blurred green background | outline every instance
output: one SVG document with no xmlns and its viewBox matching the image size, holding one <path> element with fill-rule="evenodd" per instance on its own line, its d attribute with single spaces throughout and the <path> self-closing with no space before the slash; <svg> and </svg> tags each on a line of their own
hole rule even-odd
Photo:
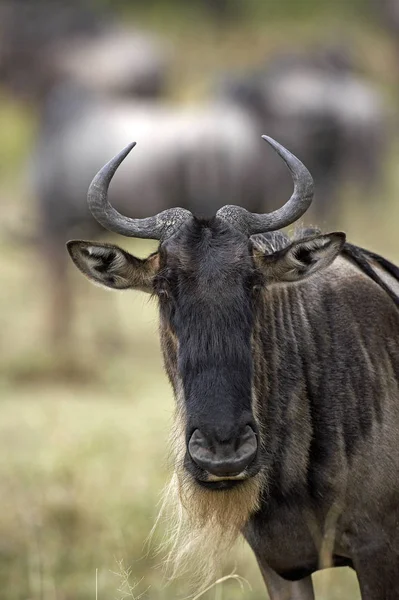
<svg viewBox="0 0 399 600">
<path fill-rule="evenodd" d="M 111 294 L 88 284 L 70 264 L 70 278 L 73 289 L 73 317 L 68 326 L 68 342 L 53 346 L 49 329 L 52 286 L 36 243 L 29 238 L 38 221 L 36 199 L 26 177 L 26 161 L 32 150 L 39 121 L 37 103 L 21 97 L 4 82 L 0 88 L 0 194 L 2 213 L 1 235 L 0 378 L 0 597 L 9 600 L 89 600 L 97 596 L 99 600 L 140 596 L 157 600 L 180 597 L 185 588 L 181 580 L 166 586 L 158 559 L 144 545 L 155 519 L 161 492 L 170 475 L 168 460 L 168 434 L 173 412 L 173 397 L 163 372 L 158 340 L 156 306 L 142 293 Z M 399 68 L 396 36 L 371 0 L 214 0 L 98 0 L 98 10 L 106 9 L 126 26 L 133 25 L 167 40 L 173 50 L 165 102 L 181 105 L 205 101 L 214 77 L 224 70 L 253 68 L 275 52 L 288 47 L 307 48 L 341 39 L 349 40 L 362 73 L 380 90 L 394 116 L 380 187 L 368 203 L 349 186 L 342 188 L 334 215 L 320 225 L 346 231 L 350 240 L 399 261 L 399 242 L 397 234 L 399 178 L 397 167 L 399 156 L 395 129 L 397 112 Z M 202 597 L 209 599 L 265 598 L 265 590 L 252 554 L 244 546 L 227 558 L 223 574 L 235 570 L 252 584 L 241 590 L 236 581 L 222 583 Z M 357 599 L 359 594 L 355 575 L 346 568 L 320 572 L 313 578 L 320 600 Z M 155 247 L 151 242 L 117 240 L 123 247 L 143 257 Z M 123 571 L 130 568 L 132 593 Z"/>
</svg>

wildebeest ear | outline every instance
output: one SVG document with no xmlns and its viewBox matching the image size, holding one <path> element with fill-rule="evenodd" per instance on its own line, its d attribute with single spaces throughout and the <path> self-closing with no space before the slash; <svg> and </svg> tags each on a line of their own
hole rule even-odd
<svg viewBox="0 0 399 600">
<path fill-rule="evenodd" d="M 151 293 L 153 291 L 152 281 L 159 268 L 159 262 L 158 253 L 151 254 L 148 258 L 144 259 L 137 258 L 115 245 L 76 240 L 67 242 L 67 249 L 74 263 L 80 271 L 95 283 L 113 289 L 136 289 Z"/>
<path fill-rule="evenodd" d="M 309 276 L 329 266 L 338 255 L 342 249 L 346 238 L 345 234 L 340 232 L 326 234 L 308 237 L 294 242 L 286 248 L 268 255 L 257 256 L 255 259 L 269 281 L 282 282 L 297 281 Z"/>
</svg>

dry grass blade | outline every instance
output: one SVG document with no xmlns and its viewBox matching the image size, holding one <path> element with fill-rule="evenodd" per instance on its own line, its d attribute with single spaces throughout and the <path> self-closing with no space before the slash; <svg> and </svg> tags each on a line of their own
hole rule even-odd
<svg viewBox="0 0 399 600">
<path fill-rule="evenodd" d="M 133 600 L 138 600 L 145 594 L 147 590 L 136 596 L 134 592 L 137 587 L 141 582 L 142 580 L 137 581 L 133 585 L 130 581 L 132 572 L 130 567 L 125 567 L 123 559 L 116 561 L 119 567 L 119 571 L 112 571 L 113 574 L 117 576 L 120 580 L 120 584 L 117 590 L 121 596 L 118 600 L 125 600 L 130 597 Z"/>
<path fill-rule="evenodd" d="M 246 584 L 251 591 L 251 587 L 248 581 L 244 578 L 234 573 L 230 574 L 220 578 L 200 592 L 190 600 L 197 600 L 210 590 L 216 586 L 221 584 L 229 580 L 234 580 L 238 582 L 242 591 L 244 591 L 244 584 Z"/>
</svg>

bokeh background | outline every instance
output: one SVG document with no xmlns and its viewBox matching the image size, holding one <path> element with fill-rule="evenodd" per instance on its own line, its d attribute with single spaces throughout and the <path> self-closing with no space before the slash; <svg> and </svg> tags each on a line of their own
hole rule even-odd
<svg viewBox="0 0 399 600">
<path fill-rule="evenodd" d="M 143 293 L 108 293 L 87 283 L 69 262 L 64 242 L 72 237 L 112 240 L 142 257 L 156 246 L 140 240 L 118 240 L 101 232 L 87 213 L 84 196 L 92 176 L 103 163 L 132 139 L 139 142 L 112 189 L 114 205 L 132 216 L 146 216 L 169 206 L 181 205 L 206 215 L 232 200 L 259 211 L 278 207 L 291 191 L 290 177 L 259 137 L 266 132 L 288 146 L 309 166 L 316 180 L 316 201 L 304 222 L 346 231 L 350 240 L 399 261 L 399 241 L 397 233 L 399 181 L 399 0 L 112 0 L 0 0 L 0 243 L 1 247 L 0 358 L 0 597 L 9 600 L 80 600 L 142 597 L 157 600 L 181 597 L 185 581 L 173 581 L 166 587 L 158 557 L 144 545 L 157 514 L 161 491 L 170 474 L 167 443 L 174 402 L 162 368 L 157 333 L 156 307 Z M 252 555 L 243 545 L 228 557 L 221 575 L 234 571 L 251 581 L 251 589 L 232 580 L 216 586 L 202 598 L 265 598 L 265 590 Z M 335 569 L 314 575 L 318 599 L 331 600 L 360 598 L 356 578 L 348 569 Z"/>
</svg>

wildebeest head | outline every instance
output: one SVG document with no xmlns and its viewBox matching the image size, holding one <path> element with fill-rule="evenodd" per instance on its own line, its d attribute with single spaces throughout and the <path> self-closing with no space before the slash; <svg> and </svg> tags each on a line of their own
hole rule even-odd
<svg viewBox="0 0 399 600">
<path fill-rule="evenodd" d="M 117 168 L 134 145 L 129 146 L 103 168 L 92 182 L 88 195 L 89 206 L 97 220 L 105 227 L 126 236 L 160 239 L 158 251 L 142 261 L 116 246 L 82 241 L 68 242 L 69 252 L 76 266 L 94 282 L 115 289 L 141 289 L 159 298 L 162 346 L 168 374 L 174 389 L 185 430 L 185 446 L 184 467 L 200 485 L 213 489 L 228 489 L 257 474 L 261 468 L 259 431 L 253 401 L 252 384 L 253 378 L 252 335 L 258 307 L 262 300 L 262 291 L 270 282 L 294 281 L 307 276 L 330 263 L 339 252 L 343 240 L 338 233 L 302 239 L 281 251 L 265 254 L 256 235 L 288 225 L 299 218 L 311 204 L 313 192 L 312 177 L 300 161 L 271 138 L 265 138 L 286 162 L 294 177 L 295 189 L 289 201 L 280 209 L 269 214 L 257 215 L 235 206 L 224 206 L 211 220 L 199 220 L 185 209 L 170 209 L 148 219 L 132 219 L 121 216 L 107 201 L 108 186 Z"/>
<path fill-rule="evenodd" d="M 116 246 L 82 241 L 69 241 L 68 250 L 76 266 L 94 282 L 113 289 L 140 289 L 156 296 L 159 302 L 161 343 L 166 367 L 177 401 L 176 469 L 180 497 L 187 506 L 194 495 L 197 521 L 212 523 L 212 519 L 227 522 L 235 535 L 258 506 L 265 458 L 262 449 L 267 445 L 258 422 L 254 385 L 254 332 L 258 312 L 267 299 L 264 291 L 269 285 L 300 280 L 330 264 L 340 251 L 344 238 L 343 234 L 316 235 L 294 242 L 283 250 L 267 253 L 259 234 L 279 229 L 297 220 L 310 205 L 313 195 L 313 178 L 299 160 L 274 140 L 264 137 L 289 166 L 294 182 L 294 193 L 283 207 L 269 214 L 253 214 L 238 206 L 223 206 L 211 220 L 199 220 L 186 210 L 175 208 L 145 219 L 133 219 L 122 216 L 109 203 L 107 198 L 108 186 L 117 168 L 135 144 L 128 147 L 106 165 L 95 177 L 89 189 L 88 200 L 93 215 L 105 227 L 122 235 L 160 240 L 158 251 L 142 261 Z"/>
</svg>

